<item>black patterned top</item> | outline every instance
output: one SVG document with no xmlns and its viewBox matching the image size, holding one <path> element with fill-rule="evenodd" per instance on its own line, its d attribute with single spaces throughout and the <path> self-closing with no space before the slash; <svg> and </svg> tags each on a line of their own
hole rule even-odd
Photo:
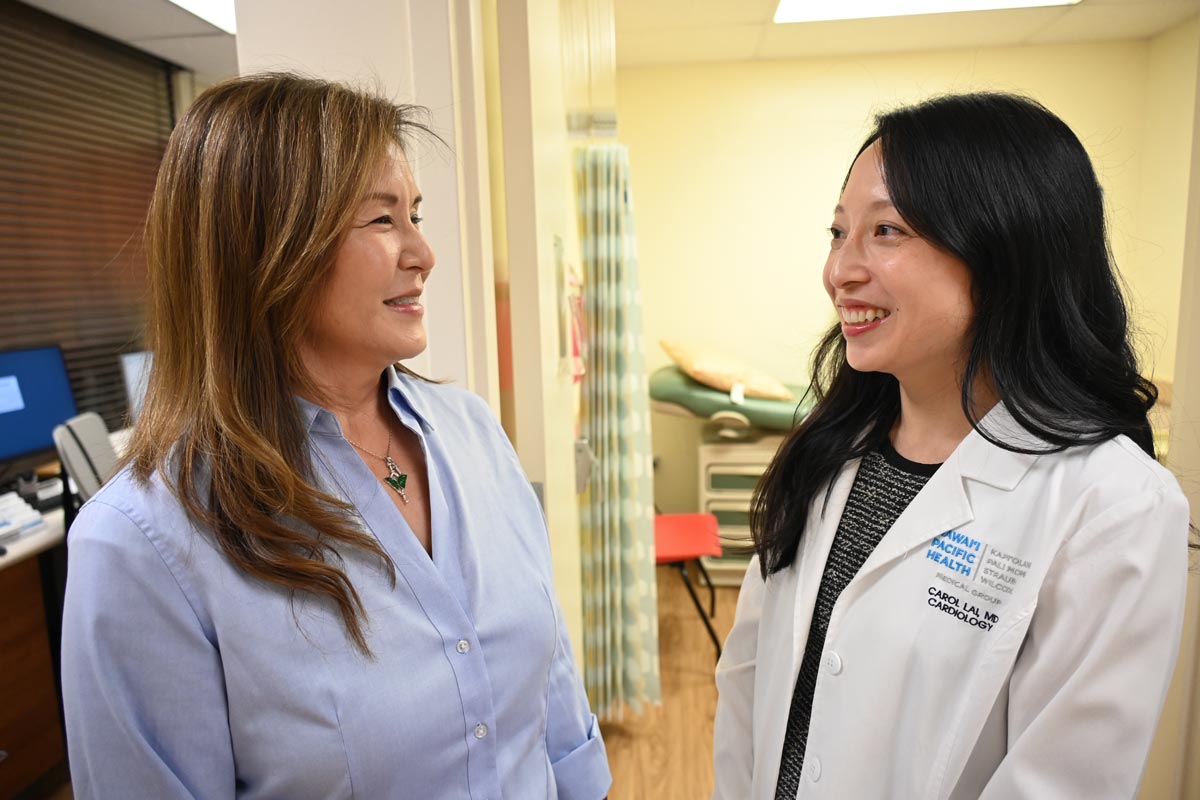
<svg viewBox="0 0 1200 800">
<path fill-rule="evenodd" d="M 927 465 L 909 461 L 895 452 L 889 442 L 869 453 L 862 460 L 840 521 L 824 570 L 815 604 L 812 621 L 790 708 L 776 792 L 776 800 L 795 800 L 801 776 L 817 677 L 831 614 L 840 595 L 900 515 L 940 465 Z"/>
</svg>

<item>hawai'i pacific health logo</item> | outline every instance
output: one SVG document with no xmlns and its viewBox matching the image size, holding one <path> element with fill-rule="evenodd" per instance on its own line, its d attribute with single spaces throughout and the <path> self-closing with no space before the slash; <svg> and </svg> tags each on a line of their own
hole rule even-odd
<svg viewBox="0 0 1200 800">
<path fill-rule="evenodd" d="M 939 564 L 944 568 L 967 577 L 973 577 L 983 554 L 984 544 L 979 540 L 957 531 L 951 530 L 934 538 L 926 554 L 927 558 Z"/>
<path fill-rule="evenodd" d="M 1025 580 L 1032 566 L 1032 562 L 1014 553 L 1005 552 L 992 545 L 956 530 L 950 530 L 935 537 L 926 551 L 926 558 L 940 566 L 938 572 L 953 583 L 958 579 L 965 579 L 983 589 L 997 592 L 1002 595 L 1011 595 L 1019 584 Z"/>
</svg>

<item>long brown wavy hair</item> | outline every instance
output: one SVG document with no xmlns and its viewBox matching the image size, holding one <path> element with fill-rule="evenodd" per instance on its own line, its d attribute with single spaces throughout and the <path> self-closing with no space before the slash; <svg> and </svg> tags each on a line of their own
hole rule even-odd
<svg viewBox="0 0 1200 800">
<path fill-rule="evenodd" d="M 339 549 L 353 548 L 375 557 L 394 584 L 395 566 L 377 541 L 354 525 L 353 507 L 317 487 L 296 394 L 320 400 L 321 394 L 300 361 L 300 345 L 358 204 L 376 183 L 390 145 L 407 146 L 413 133 L 429 131 L 416 117 L 421 110 L 336 84 L 282 72 L 231 79 L 204 91 L 180 119 L 168 143 L 148 213 L 145 235 L 147 266 L 147 342 L 154 355 L 144 407 L 133 430 L 127 459 L 136 478 L 145 483 L 156 470 L 193 519 L 209 532 L 232 563 L 254 578 L 333 602 L 357 648 L 369 655 L 364 629 L 367 611 L 343 568 Z"/>
</svg>

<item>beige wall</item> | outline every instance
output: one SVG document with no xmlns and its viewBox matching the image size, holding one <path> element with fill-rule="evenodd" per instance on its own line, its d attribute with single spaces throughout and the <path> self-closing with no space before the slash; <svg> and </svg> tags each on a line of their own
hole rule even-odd
<svg viewBox="0 0 1200 800">
<path fill-rule="evenodd" d="M 1163 208 L 1163 214 L 1178 211 L 1179 226 L 1188 233 L 1180 249 L 1183 266 L 1181 283 L 1177 290 L 1179 319 L 1169 463 L 1188 497 L 1194 522 L 1200 521 L 1200 322 L 1193 310 L 1200 305 L 1200 138 L 1194 135 L 1200 128 L 1200 85 L 1192 91 L 1193 106 L 1189 121 L 1193 132 L 1190 163 L 1176 166 L 1170 177 L 1190 185 L 1188 200 L 1178 210 Z M 1197 680 L 1200 675 L 1200 608 L 1200 562 L 1194 555 L 1181 651 L 1143 783 L 1140 800 L 1177 800 L 1200 797 L 1200 703 L 1197 696 Z M 1185 41 L 1184 46 L 1195 46 L 1199 35 L 1193 25 L 1190 43 Z M 1189 67 L 1194 77 L 1200 70 L 1194 63 Z M 1177 104 L 1187 99 L 1178 97 Z"/>
<path fill-rule="evenodd" d="M 1200 52 L 1200 16 L 1152 40 L 1148 45 L 1143 138 L 1136 167 L 1140 178 L 1139 196 L 1129 257 L 1120 262 L 1140 314 L 1144 351 L 1150 357 L 1155 376 L 1171 379 L 1175 374 L 1179 324 L 1179 293 L 1182 276 L 1189 176 L 1194 127 L 1197 63 Z M 1144 371 L 1152 372 L 1149 363 Z"/>
<path fill-rule="evenodd" d="M 618 71 L 617 97 L 621 139 L 630 146 L 643 285 L 648 360 L 651 370 L 668 362 L 656 343 L 661 338 L 676 338 L 719 349 L 769 371 L 788 382 L 805 383 L 811 349 L 833 317 L 819 280 L 828 242 L 826 230 L 842 179 L 875 111 L 947 91 L 992 89 L 1029 93 L 1067 120 L 1089 149 L 1106 190 L 1114 251 L 1152 337 L 1147 341 L 1160 375 L 1169 375 L 1177 317 L 1178 265 L 1173 273 L 1162 264 L 1178 262 L 1182 248 L 1181 211 L 1186 190 L 1170 166 L 1186 159 L 1190 130 L 1179 127 L 1192 105 L 1186 100 L 1195 89 L 1195 20 L 1156 40 L 774 62 L 636 68 Z M 693 510 L 696 503 L 696 421 L 653 415 L 655 453 L 663 458 L 656 479 L 657 501 L 665 511 Z M 1148 124 L 1162 127 L 1147 138 Z"/>
</svg>

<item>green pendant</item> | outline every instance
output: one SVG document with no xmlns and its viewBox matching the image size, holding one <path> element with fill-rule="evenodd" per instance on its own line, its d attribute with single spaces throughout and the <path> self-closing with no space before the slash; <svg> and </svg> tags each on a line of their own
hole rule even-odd
<svg viewBox="0 0 1200 800">
<path fill-rule="evenodd" d="M 396 491 L 401 497 L 405 504 L 409 503 L 406 491 L 407 474 L 401 471 L 393 460 L 388 456 L 384 458 L 390 474 L 383 480 Z"/>
</svg>

